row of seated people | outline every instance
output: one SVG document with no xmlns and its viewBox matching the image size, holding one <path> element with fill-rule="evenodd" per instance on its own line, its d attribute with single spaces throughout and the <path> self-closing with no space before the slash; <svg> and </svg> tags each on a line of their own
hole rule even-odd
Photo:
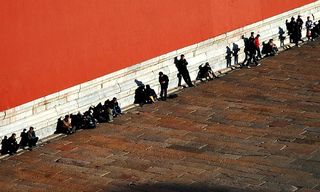
<svg viewBox="0 0 320 192">
<path fill-rule="evenodd" d="M 91 129 L 95 128 L 98 123 L 112 122 L 114 117 L 115 117 L 122 114 L 122 112 L 117 100 L 118 99 L 114 97 L 110 102 L 110 100 L 106 100 L 103 105 L 100 103 L 96 106 L 92 106 L 83 114 L 79 112 L 76 114 L 65 115 L 65 117 L 63 118 L 59 118 L 57 124 L 56 133 L 60 133 L 71 134 L 75 133 L 77 129 Z"/>
<path fill-rule="evenodd" d="M 35 146 L 39 139 L 36 135 L 33 127 L 30 127 L 28 131 L 26 131 L 26 129 L 23 130 L 20 135 L 20 140 L 19 145 L 16 138 L 16 134 L 14 132 L 8 139 L 5 135 L 1 142 L 1 154 L 3 155 L 7 154 L 12 155 L 16 153 L 19 148 L 25 149 L 26 145 L 30 151 Z"/>
</svg>

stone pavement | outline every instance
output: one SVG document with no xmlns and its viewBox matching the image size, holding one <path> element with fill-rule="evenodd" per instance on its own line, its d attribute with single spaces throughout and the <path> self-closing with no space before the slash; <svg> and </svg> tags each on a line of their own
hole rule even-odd
<svg viewBox="0 0 320 192">
<path fill-rule="evenodd" d="M 182 192 L 207 191 L 221 192 L 226 191 L 287 191 L 312 192 L 320 190 L 320 72 L 320 41 L 307 44 L 300 48 L 294 48 L 275 57 L 264 59 L 261 66 L 249 69 L 235 70 L 223 77 L 206 83 L 201 83 L 197 87 L 180 90 L 177 98 L 129 110 L 126 114 L 115 119 L 113 123 L 99 125 L 96 129 L 80 131 L 73 135 L 57 139 L 32 151 L 27 151 L 0 161 L 0 191 L 106 191 L 169 192 L 178 191 Z"/>
</svg>

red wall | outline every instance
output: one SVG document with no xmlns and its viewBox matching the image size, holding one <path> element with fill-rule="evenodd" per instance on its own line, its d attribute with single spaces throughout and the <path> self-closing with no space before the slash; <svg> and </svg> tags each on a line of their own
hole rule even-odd
<svg viewBox="0 0 320 192">
<path fill-rule="evenodd" d="M 0 0 L 0 62 L 1 66 L 0 75 L 0 111 L 7 109 L 112 72 L 165 53 L 215 36 L 220 34 L 300 6 L 315 1 L 313 0 L 196 0 Z"/>
</svg>

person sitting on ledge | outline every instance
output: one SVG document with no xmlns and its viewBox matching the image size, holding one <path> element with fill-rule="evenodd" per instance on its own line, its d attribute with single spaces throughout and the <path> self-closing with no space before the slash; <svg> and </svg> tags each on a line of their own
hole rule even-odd
<svg viewBox="0 0 320 192">
<path fill-rule="evenodd" d="M 150 85 L 146 85 L 145 93 L 148 98 L 149 98 L 149 102 L 153 103 L 153 102 L 157 101 L 157 95 L 155 91 L 153 91 L 155 90 L 151 88 Z"/>
<path fill-rule="evenodd" d="M 273 56 L 277 54 L 278 50 L 278 49 L 274 43 L 273 44 L 273 39 L 270 39 L 268 43 L 266 45 L 264 42 L 263 47 L 263 53 L 267 56 L 265 57 L 269 56 Z"/>
<path fill-rule="evenodd" d="M 135 97 L 134 104 L 139 104 L 141 106 L 147 103 L 148 103 L 148 99 L 145 92 L 145 88 L 144 85 L 140 85 L 135 91 Z"/>
<path fill-rule="evenodd" d="M 17 152 L 17 151 L 19 147 L 19 146 L 16 140 L 16 135 L 14 132 L 9 138 L 7 142 L 8 146 L 8 151 L 9 155 L 12 155 Z"/>
<path fill-rule="evenodd" d="M 1 142 L 1 154 L 4 155 L 9 153 L 8 146 L 8 141 L 7 136 L 4 136 L 4 137 Z"/>
<path fill-rule="evenodd" d="M 122 114 L 122 112 L 116 97 L 114 97 L 111 102 L 112 108 L 112 113 L 113 117 L 115 117 Z"/>
<path fill-rule="evenodd" d="M 112 101 L 111 101 L 108 99 L 107 99 L 104 104 L 105 113 L 107 118 L 107 122 L 111 123 L 112 121 L 113 123 L 113 112 L 112 114 L 113 105 Z"/>
<path fill-rule="evenodd" d="M 19 145 L 23 150 L 28 144 L 28 134 L 26 133 L 26 129 L 23 129 L 23 130 L 20 135 L 21 140 L 20 141 Z"/>
<path fill-rule="evenodd" d="M 199 67 L 199 71 L 196 79 L 199 80 L 203 81 L 203 79 L 208 80 L 212 80 L 214 78 L 218 78 L 213 72 L 211 68 L 209 63 L 207 61 L 204 65 L 200 65 Z"/>
<path fill-rule="evenodd" d="M 62 124 L 63 132 L 67 134 L 70 134 L 75 133 L 76 129 L 75 130 L 75 126 L 72 125 L 72 121 L 69 115 L 66 115 L 64 119 L 62 120 Z"/>
<path fill-rule="evenodd" d="M 34 129 L 34 127 L 30 127 L 27 133 L 28 138 L 28 142 L 29 150 L 32 150 L 32 147 L 36 146 L 36 142 L 37 143 L 39 138 L 37 137 L 36 137 Z"/>
<path fill-rule="evenodd" d="M 97 106 L 92 108 L 93 110 L 93 114 L 94 118 L 98 120 L 99 123 L 107 122 L 108 121 L 107 112 L 104 106 L 103 107 L 101 103 L 100 102 Z"/>
<path fill-rule="evenodd" d="M 92 116 L 94 115 L 91 115 L 89 111 L 86 111 L 83 116 L 83 128 L 88 129 L 92 129 L 96 127 L 98 121 Z"/>
</svg>

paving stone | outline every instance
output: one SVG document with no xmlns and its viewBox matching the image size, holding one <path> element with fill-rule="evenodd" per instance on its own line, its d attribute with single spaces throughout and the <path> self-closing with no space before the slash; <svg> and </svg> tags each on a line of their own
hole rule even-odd
<svg viewBox="0 0 320 192">
<path fill-rule="evenodd" d="M 79 131 L 75 134 L 62 138 L 56 139 L 45 145 L 23 153 L 0 160 L 0 191 L 122 191 L 152 192 L 177 191 L 243 191 L 247 192 L 254 191 L 319 191 L 320 183 L 320 135 L 318 130 L 320 114 L 319 94 L 320 88 L 318 60 L 319 61 L 320 41 L 307 43 L 302 47 L 289 50 L 274 57 L 267 58 L 261 61 L 262 66 L 246 69 L 236 70 L 218 79 L 189 88 L 180 90 L 177 98 L 131 109 L 125 114 L 114 119 L 113 123 L 99 124 L 96 129 Z M 300 57 L 301 53 L 309 56 L 306 58 Z"/>
</svg>

